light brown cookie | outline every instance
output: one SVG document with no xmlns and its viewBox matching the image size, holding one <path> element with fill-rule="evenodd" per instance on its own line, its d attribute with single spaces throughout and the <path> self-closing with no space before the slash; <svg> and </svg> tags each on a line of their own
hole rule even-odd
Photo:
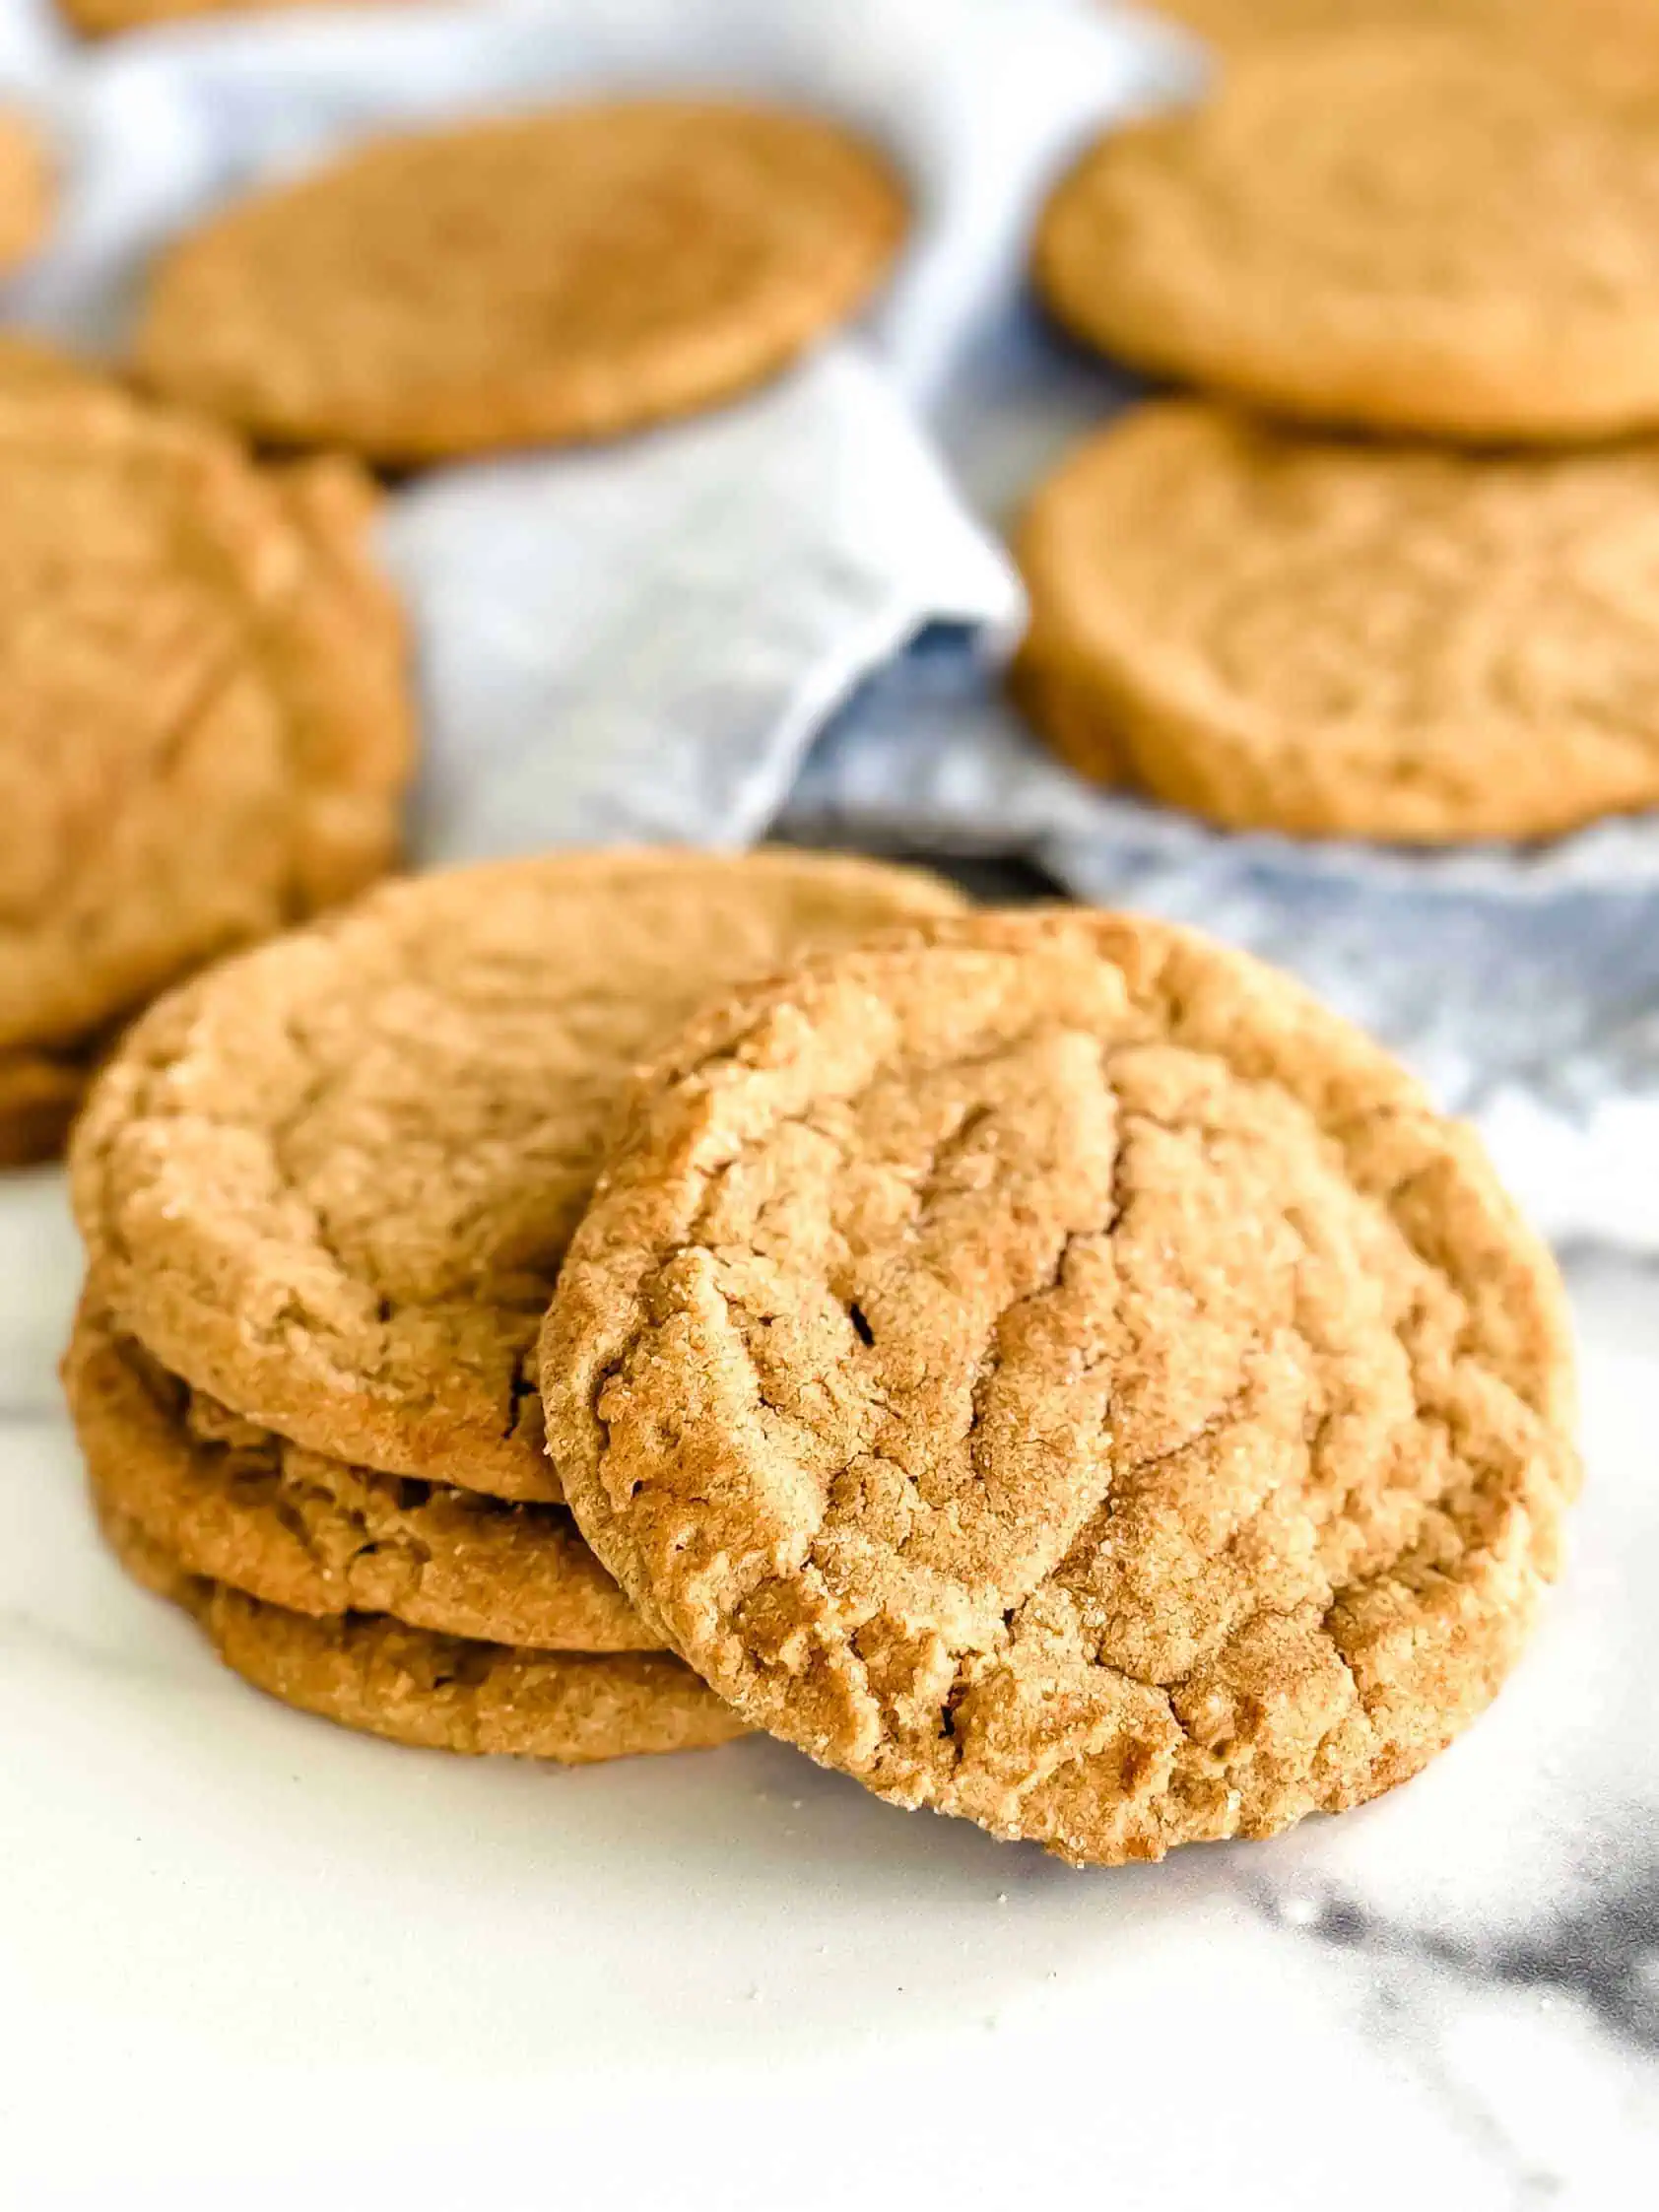
<svg viewBox="0 0 1659 2212">
<path fill-rule="evenodd" d="M 666 849 L 561 854 L 422 878 L 388 888 L 346 914 L 196 979 L 132 1030 L 96 1087 L 73 1147 L 73 1183 L 79 1220 L 112 1315 L 166 1367 L 252 1421 L 333 1458 L 515 1499 L 559 1499 L 557 1475 L 545 1456 L 532 1366 L 535 1336 L 567 1237 L 581 1213 L 631 1069 L 710 992 L 774 968 L 800 950 L 961 906 L 937 878 L 847 858 L 782 850 L 744 858 Z"/>
<path fill-rule="evenodd" d="M 440 1634 L 542 1648 L 605 1652 L 660 1648 L 559 1507 L 502 1503 L 456 1490 L 373 1473 L 295 1447 L 196 1393 L 109 1328 L 93 1298 L 83 1304 L 64 1365 L 64 1380 L 79 1439 L 100 1495 L 190 1572 L 296 1612 L 321 1617 L 353 1612 L 382 1613 Z"/>
<path fill-rule="evenodd" d="M 8 273 L 30 257 L 41 241 L 50 221 L 53 196 L 52 174 L 46 149 L 31 120 L 10 108 L 0 108 L 0 274 Z"/>
<path fill-rule="evenodd" d="M 56 0 L 61 13 L 73 27 L 87 36 L 101 36 L 188 19 L 226 15 L 262 15 L 299 7 L 370 5 L 369 0 Z M 371 0 L 371 4 L 390 8 L 401 5 L 415 4 L 415 0 Z"/>
<path fill-rule="evenodd" d="M 191 1575 L 138 1523 L 94 1493 L 104 1534 L 132 1578 L 195 1616 L 226 1666 L 283 1703 L 353 1729 L 411 1746 L 476 1755 L 504 1754 L 576 1765 L 628 1756 L 715 1747 L 744 1733 L 744 1726 L 681 1662 L 662 1652 L 600 1654 L 543 1651 L 438 1635 L 369 1614 L 318 1621 Z"/>
<path fill-rule="evenodd" d="M 321 461 L 279 474 L 258 470 L 217 430 L 135 402 L 80 366 L 23 344 L 0 349 L 0 1055 L 9 1088 L 56 1092 L 89 1039 L 190 967 L 358 890 L 391 858 L 412 746 L 400 618 L 364 546 L 372 495 L 352 464 Z"/>
<path fill-rule="evenodd" d="M 1228 826 L 1421 843 L 1551 837 L 1607 815 L 1659 805 L 1659 445 L 1555 455 L 1493 457 L 1303 438 L 1197 403 L 1165 402 L 1133 413 L 1072 454 L 1034 497 L 1016 541 L 1030 602 L 1030 628 L 1015 668 L 1016 690 L 1035 724 L 1073 766 L 1101 781 L 1127 781 Z"/>
<path fill-rule="evenodd" d="M 274 439 L 334 442 L 388 462 L 607 435 L 704 407 L 763 380 L 858 306 L 888 269 L 903 225 L 903 198 L 882 158 L 844 131 L 809 115 L 748 104 L 642 100 L 582 105 L 370 142 L 310 176 L 236 204 L 166 253 L 154 276 L 137 350 L 142 372 L 159 387 Z"/>
<path fill-rule="evenodd" d="M 1651 81 L 1659 70 L 1659 20 L 1649 0 L 1158 0 L 1159 10 L 1213 42 L 1225 55 L 1239 56 L 1312 36 L 1366 31 L 1453 34 L 1473 41 L 1481 52 L 1504 54 L 1522 50 L 1553 67 L 1591 73 L 1610 93 L 1638 75 Z"/>
<path fill-rule="evenodd" d="M 1659 422 L 1659 102 L 1609 103 L 1559 72 L 1463 40 L 1384 33 L 1307 41 L 1233 66 L 1198 104 L 1116 130 L 1085 155 L 1054 192 L 1038 226 L 1033 272 L 1045 302 L 1074 334 L 1136 367 L 1202 384 L 1302 420 L 1480 441 L 1559 441 L 1600 437 Z"/>
<path fill-rule="evenodd" d="M 934 942 L 828 956 L 699 1021 L 641 1098 L 568 1254 L 541 1343 L 549 1437 L 583 1532 L 648 1617 L 742 1714 L 905 1805 L 929 1804 L 1086 1862 L 1155 1856 L 1186 1841 L 1263 1834 L 1374 1795 L 1413 1775 L 1488 1703 L 1527 1636 L 1575 1484 L 1567 1325 L 1554 1263 L 1502 1195 L 1473 1135 L 1433 1114 L 1419 1087 L 1376 1047 L 1262 965 L 1159 922 L 1077 912 L 941 923 Z"/>
</svg>

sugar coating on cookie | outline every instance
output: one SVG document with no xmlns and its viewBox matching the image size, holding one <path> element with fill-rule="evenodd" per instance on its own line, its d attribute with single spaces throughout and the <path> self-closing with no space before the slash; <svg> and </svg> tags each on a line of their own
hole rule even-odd
<svg viewBox="0 0 1659 2212">
<path fill-rule="evenodd" d="M 159 387 L 277 439 L 326 439 L 385 460 L 402 460 L 607 435 L 711 404 L 763 379 L 858 307 L 889 266 L 903 225 L 903 197 L 881 155 L 839 128 L 806 114 L 751 104 L 641 100 L 579 105 L 369 142 L 304 178 L 233 205 L 164 254 L 155 272 L 137 347 L 141 370 Z"/>
<path fill-rule="evenodd" d="M 370 1611 L 447 1635 L 549 1649 L 627 1651 L 660 1647 L 559 1507 L 505 1504 L 457 1490 L 379 1474 L 306 1451 L 253 1426 L 166 1373 L 135 1343 L 113 1333 L 94 1295 L 84 1301 L 64 1363 L 64 1380 L 77 1435 L 100 1494 L 190 1572 L 296 1612 L 320 1617 Z"/>
<path fill-rule="evenodd" d="M 109 1547 L 136 1581 L 195 1616 L 226 1666 L 282 1703 L 352 1729 L 411 1746 L 475 1755 L 510 1755 L 577 1765 L 624 1757 L 715 1747 L 744 1733 L 744 1724 L 682 1663 L 662 1652 L 592 1654 L 528 1649 L 439 1635 L 367 1613 L 318 1621 L 195 1575 L 95 1487 L 95 1503 Z"/>
<path fill-rule="evenodd" d="M 1035 494 L 1016 539 L 1030 605 L 1030 628 L 1016 666 L 1016 689 L 1034 724 L 1070 763 L 1100 781 L 1125 781 L 1228 826 L 1431 844 L 1475 838 L 1537 838 L 1659 802 L 1659 447 L 1646 444 L 1551 456 L 1489 456 L 1300 437 L 1196 402 L 1163 402 L 1135 412 L 1078 449 Z"/>
<path fill-rule="evenodd" d="M 257 1424 L 337 1459 L 514 1499 L 559 1500 L 558 1476 L 543 1450 L 533 1341 L 566 1240 L 582 1209 L 633 1068 L 711 992 L 780 966 L 804 948 L 957 909 L 961 899 L 931 875 L 843 857 L 784 851 L 742 857 L 667 849 L 556 854 L 413 879 L 183 987 L 133 1028 L 98 1083 L 73 1144 L 72 1180 L 79 1222 L 112 1317 L 169 1370 Z"/>
<path fill-rule="evenodd" d="M 33 255 L 49 227 L 54 193 L 51 167 L 45 146 L 32 120 L 10 108 L 0 108 L 0 274 L 8 273 Z"/>
<path fill-rule="evenodd" d="M 0 347 L 0 1067 L 72 1068 L 86 1041 L 192 966 L 351 894 L 382 871 L 395 848 L 413 740 L 401 620 L 365 545 L 374 498 L 354 464 L 323 460 L 281 473 L 258 468 L 212 427 L 138 403 L 79 366 L 23 342 Z"/>
<path fill-rule="evenodd" d="M 1034 280 L 1051 309 L 1076 335 L 1134 366 L 1226 392 L 1302 420 L 1462 439 L 1551 441 L 1597 437 L 1659 422 L 1659 122 L 1652 101 L 1606 101 L 1563 71 L 1455 37 L 1357 33 L 1279 48 L 1231 66 L 1196 104 L 1110 132 L 1060 182 L 1042 215 L 1034 248 Z"/>
<path fill-rule="evenodd" d="M 1265 1835 L 1410 1777 L 1487 1704 L 1527 1636 L 1576 1482 L 1564 1303 L 1551 1257 L 1512 1212 L 1472 1134 L 1443 1120 L 1384 1053 L 1261 964 L 1154 921 L 1087 914 L 942 923 L 935 943 L 824 957 L 695 1026 L 644 1095 L 567 1257 L 541 1345 L 548 1431 L 577 1521 L 620 1581 L 738 1711 L 904 1805 L 928 1804 L 1086 1862 L 1150 1857 L 1190 1840 Z"/>
</svg>

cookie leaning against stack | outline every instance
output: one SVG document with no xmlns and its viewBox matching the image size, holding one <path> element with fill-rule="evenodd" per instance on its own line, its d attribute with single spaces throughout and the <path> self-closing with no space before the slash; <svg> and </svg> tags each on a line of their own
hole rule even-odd
<svg viewBox="0 0 1659 2212">
<path fill-rule="evenodd" d="M 851 860 L 778 852 L 740 860 L 668 851 L 563 855 L 417 879 L 202 976 L 159 1005 L 129 1034 L 96 1087 L 72 1151 L 72 1183 L 91 1272 L 65 1377 L 101 1510 L 119 1545 L 164 1558 L 231 1663 L 291 1701 L 404 1739 L 589 1757 L 731 1735 L 733 1718 L 639 1624 L 574 1534 L 546 1455 L 532 1366 L 535 1332 L 632 1067 L 710 992 L 775 967 L 804 948 L 953 910 L 957 897 L 930 877 Z M 512 1741 L 512 1700 L 522 1694 L 542 1733 Z M 488 1685 L 489 1726 L 455 1685 Z"/>
<path fill-rule="evenodd" d="M 1271 1834 L 1314 1810 L 1346 1808 L 1409 1778 L 1484 1707 L 1515 1660 L 1558 1561 L 1564 1509 L 1577 1485 L 1567 1323 L 1554 1263 L 1503 1196 L 1474 1136 L 1442 1120 L 1390 1058 L 1282 976 L 1192 934 L 1147 920 L 1082 913 L 962 919 L 896 943 L 812 959 L 692 1025 L 644 1087 L 565 1260 L 540 1344 L 549 1442 L 583 1533 L 644 1614 L 740 1713 L 904 1805 L 928 1804 L 1086 1862 L 1156 1856 L 1185 1841 Z"/>
<path fill-rule="evenodd" d="M 283 472 L 257 467 L 219 430 L 134 399 L 44 349 L 7 341 L 0 350 L 0 669 L 7 708 L 0 724 L 0 1166 L 52 1152 L 108 1032 L 163 986 L 204 961 L 353 894 L 384 870 L 393 854 L 413 747 L 401 620 L 366 552 L 373 492 L 352 463 L 321 459 Z"/>
</svg>

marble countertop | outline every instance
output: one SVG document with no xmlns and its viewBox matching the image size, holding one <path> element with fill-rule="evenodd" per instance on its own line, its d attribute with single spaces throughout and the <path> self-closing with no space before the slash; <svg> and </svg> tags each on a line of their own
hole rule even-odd
<svg viewBox="0 0 1659 2212">
<path fill-rule="evenodd" d="M 771 1743 L 568 1774 L 398 1751 L 284 1711 L 219 1671 L 187 1624 L 123 1582 L 94 1540 L 52 1374 L 78 1273 L 58 1176 L 46 1173 L 0 1188 L 0 2201 L 24 2207 L 347 2201 L 616 2207 L 992 2206 L 1063 2188 L 1115 2204 L 1185 2208 L 1620 2206 L 1645 2200 L 1659 2147 L 1659 1277 L 1608 1259 L 1575 1265 L 1590 1476 L 1570 1570 L 1536 1645 L 1496 1709 L 1424 1777 L 1376 1806 L 1262 1845 L 1192 1849 L 1158 1867 L 1083 1874 L 959 1824 L 897 1813 Z"/>
</svg>

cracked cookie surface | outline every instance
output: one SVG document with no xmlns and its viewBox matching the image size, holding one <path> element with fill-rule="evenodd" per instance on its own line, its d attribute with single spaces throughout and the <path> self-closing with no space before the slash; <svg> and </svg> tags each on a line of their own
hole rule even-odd
<svg viewBox="0 0 1659 2212">
<path fill-rule="evenodd" d="M 400 618 L 365 550 L 374 496 L 354 465 L 325 459 L 285 471 L 262 470 L 213 428 L 137 402 L 79 366 L 25 343 L 0 349 L 0 1059 L 8 1089 L 70 1084 L 80 1043 L 192 967 L 348 896 L 381 873 L 393 854 L 413 745 Z"/>
<path fill-rule="evenodd" d="M 65 1360 L 64 1380 L 79 1441 L 100 1495 L 188 1571 L 293 1611 L 320 1618 L 354 1612 L 384 1614 L 446 1635 L 541 1648 L 601 1652 L 661 1648 L 559 1507 L 508 1504 L 451 1488 L 384 1475 L 308 1452 L 239 1418 L 162 1370 L 136 1343 L 113 1334 L 93 1299 L 83 1303 Z"/>
<path fill-rule="evenodd" d="M 904 224 L 903 197 L 881 155 L 846 132 L 807 114 L 750 104 L 642 100 L 590 104 L 367 143 L 306 177 L 233 205 L 163 255 L 153 279 L 137 350 L 141 370 L 158 387 L 273 439 L 326 440 L 390 461 L 608 435 L 706 406 L 761 381 L 856 309 L 887 270 Z"/>
<path fill-rule="evenodd" d="M 662 1652 L 596 1654 L 544 1651 L 439 1635 L 370 1614 L 315 1620 L 194 1575 L 94 1485 L 94 1499 L 105 1538 L 132 1579 L 194 1616 L 226 1666 L 282 1703 L 352 1729 L 411 1746 L 475 1755 L 509 1755 L 574 1764 L 717 1746 L 745 1732 L 743 1724 L 680 1661 Z"/>
<path fill-rule="evenodd" d="M 1036 493 L 1017 534 L 1031 622 L 1015 669 L 1015 690 L 1035 724 L 1072 766 L 1100 781 L 1130 783 L 1228 826 L 1426 843 L 1558 835 L 1606 815 L 1659 805 L 1659 446 L 1644 444 L 1552 456 L 1481 456 L 1300 437 L 1195 401 L 1142 407 L 1077 449 Z"/>
<path fill-rule="evenodd" d="M 1086 1862 L 1156 1856 L 1183 1841 L 1271 1834 L 1315 1809 L 1338 1810 L 1407 1779 L 1486 1705 L 1527 1635 L 1576 1482 L 1566 1323 L 1553 1261 L 1515 1215 L 1470 1133 L 1441 1120 L 1388 1056 L 1259 963 L 1157 922 L 1082 914 L 942 922 L 925 942 L 816 959 L 697 1023 L 644 1088 L 571 1248 L 541 1340 L 549 1438 L 581 1528 L 646 1617 L 742 1714 L 903 1804 L 928 1804 Z"/>
<path fill-rule="evenodd" d="M 1607 101 L 1564 71 L 1470 40 L 1381 32 L 1311 40 L 1239 62 L 1196 105 L 1112 131 L 1061 180 L 1040 219 L 1034 250 L 1034 281 L 1053 312 L 1076 336 L 1141 369 L 1189 380 L 1302 420 L 1478 441 L 1558 441 L 1608 436 L 1659 422 L 1659 114 L 1652 101 Z"/>
<path fill-rule="evenodd" d="M 183 986 L 133 1028 L 98 1081 L 71 1149 L 77 1218 L 112 1318 L 170 1371 L 258 1425 L 338 1460 L 516 1499 L 559 1500 L 558 1476 L 545 1455 L 533 1367 L 534 1335 L 632 1069 L 709 994 L 783 964 L 806 947 L 959 908 L 958 895 L 929 875 L 848 858 L 783 851 L 737 857 L 666 849 L 557 854 L 414 879 Z"/>
</svg>

